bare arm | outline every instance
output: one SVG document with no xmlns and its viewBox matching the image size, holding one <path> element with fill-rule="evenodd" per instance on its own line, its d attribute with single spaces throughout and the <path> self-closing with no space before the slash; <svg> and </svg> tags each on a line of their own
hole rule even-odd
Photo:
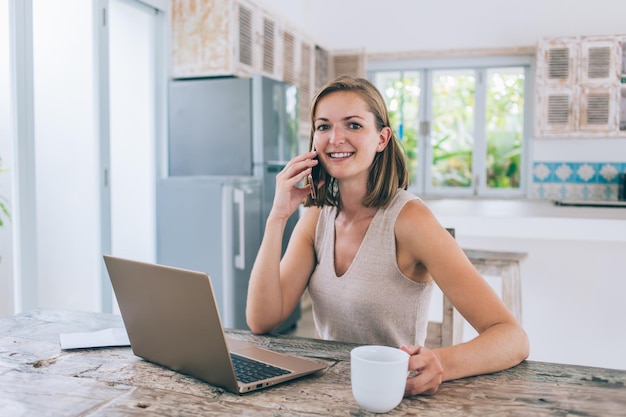
<svg viewBox="0 0 626 417">
<path fill-rule="evenodd" d="M 453 237 L 443 228 L 425 205 L 420 202 L 412 202 L 403 210 L 396 225 L 399 252 L 423 265 L 460 314 L 478 331 L 478 336 L 469 342 L 430 351 L 425 348 L 407 347 L 412 355 L 410 368 L 422 370 L 420 374 L 407 382 L 407 394 L 412 395 L 419 393 L 435 393 L 441 380 L 448 380 L 503 370 L 516 365 L 528 357 L 529 345 L 527 336 L 519 323 L 506 307 L 498 296 L 473 266 Z"/>
<path fill-rule="evenodd" d="M 266 222 L 265 233 L 251 273 L 248 291 L 246 314 L 248 326 L 254 333 L 264 333 L 272 331 L 282 323 L 292 312 L 305 289 L 314 267 L 314 258 L 313 237 L 319 209 L 307 209 L 302 217 L 297 223 L 286 251 L 281 261 L 282 242 L 286 224 L 289 217 L 299 206 L 303 199 L 309 191 L 308 187 L 301 188 L 296 185 L 311 172 L 311 167 L 318 161 L 312 162 L 311 157 L 316 153 L 308 153 L 295 158 L 277 175 L 276 193 L 272 209 Z"/>
</svg>

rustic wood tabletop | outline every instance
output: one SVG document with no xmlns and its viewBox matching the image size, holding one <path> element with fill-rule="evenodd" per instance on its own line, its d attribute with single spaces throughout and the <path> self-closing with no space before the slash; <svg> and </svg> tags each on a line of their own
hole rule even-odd
<svg viewBox="0 0 626 417">
<path fill-rule="evenodd" d="M 256 336 L 247 331 L 227 330 L 229 336 L 250 341 L 273 350 L 324 360 L 329 368 L 318 374 L 244 395 L 235 395 L 192 378 L 147 362 L 135 356 L 129 347 L 60 350 L 59 333 L 90 331 L 124 326 L 119 315 L 53 310 L 37 310 L 0 319 L 0 416 L 120 416 L 146 414 L 157 416 L 251 415 L 260 416 L 360 416 L 371 415 L 355 402 L 351 394 L 349 352 L 354 345 L 281 335 Z M 493 374 L 461 379 L 444 383 L 436 395 L 406 398 L 389 415 L 411 416 L 626 416 L 626 371 L 560 364 L 527 361 L 514 368 Z"/>
</svg>

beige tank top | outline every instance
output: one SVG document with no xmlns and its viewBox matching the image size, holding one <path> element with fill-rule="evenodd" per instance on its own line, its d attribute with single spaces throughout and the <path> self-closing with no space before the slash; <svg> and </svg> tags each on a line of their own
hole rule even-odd
<svg viewBox="0 0 626 417">
<path fill-rule="evenodd" d="M 352 263 L 344 275 L 340 277 L 336 275 L 334 266 L 335 220 L 338 208 L 325 206 L 321 211 L 316 230 L 315 247 L 318 264 L 311 277 L 308 288 L 312 301 L 314 322 L 319 335 L 324 339 L 369 344 L 378 344 L 398 347 L 402 345 L 423 345 L 426 337 L 429 306 L 434 282 L 420 283 L 413 282 L 401 272 L 397 264 L 394 226 L 399 212 L 408 201 L 418 198 L 414 195 L 400 188 L 388 208 L 379 209 L 372 220 Z"/>
</svg>

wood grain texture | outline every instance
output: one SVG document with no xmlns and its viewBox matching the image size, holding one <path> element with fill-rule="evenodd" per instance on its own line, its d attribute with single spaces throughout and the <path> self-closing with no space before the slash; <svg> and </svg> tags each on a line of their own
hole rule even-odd
<svg viewBox="0 0 626 417">
<path fill-rule="evenodd" d="M 349 352 L 356 345 L 279 335 L 255 336 L 246 331 L 228 330 L 231 337 L 246 340 L 277 351 L 320 359 L 328 362 L 328 368 L 318 374 L 246 395 L 235 395 L 192 378 L 147 362 L 133 355 L 129 347 L 61 351 L 57 335 L 63 332 L 90 331 L 123 325 L 119 317 L 107 314 L 39 310 L 0 319 L 0 416 L 128 416 L 139 415 L 168 416 L 245 415 L 266 416 L 364 416 L 369 415 L 354 402 L 351 394 Z M 423 416 L 624 416 L 626 411 L 626 371 L 527 361 L 507 371 L 443 383 L 437 395 L 406 398 L 389 415 Z"/>
<path fill-rule="evenodd" d="M 229 0 L 172 0 L 172 9 L 171 37 L 172 49 L 172 72 L 175 77 L 186 77 L 222 74 L 231 74 L 234 68 L 232 48 L 234 19 L 233 12 L 233 2 Z"/>
</svg>

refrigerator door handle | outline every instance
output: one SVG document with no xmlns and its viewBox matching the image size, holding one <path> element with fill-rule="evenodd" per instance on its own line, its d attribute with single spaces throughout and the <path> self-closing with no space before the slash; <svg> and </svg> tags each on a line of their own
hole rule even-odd
<svg viewBox="0 0 626 417">
<path fill-rule="evenodd" d="M 234 266 L 241 270 L 245 270 L 245 200 L 245 194 L 243 190 L 236 188 L 233 191 L 233 202 L 238 205 L 238 218 L 239 226 L 238 224 L 239 240 L 239 248 L 238 252 L 234 257 Z"/>
</svg>

